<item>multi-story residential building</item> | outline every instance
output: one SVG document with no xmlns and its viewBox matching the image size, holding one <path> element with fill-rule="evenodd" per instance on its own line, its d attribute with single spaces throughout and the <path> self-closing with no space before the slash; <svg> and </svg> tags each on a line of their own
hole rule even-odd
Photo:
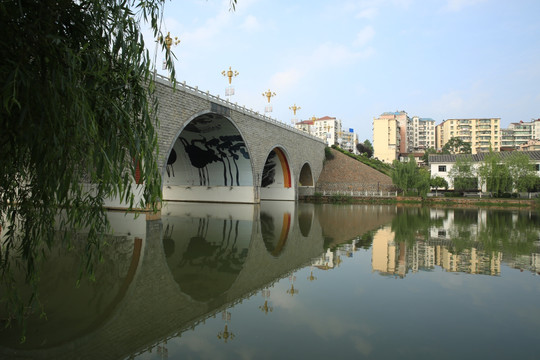
<svg viewBox="0 0 540 360">
<path fill-rule="evenodd" d="M 501 129 L 501 148 L 517 148 L 521 145 L 526 143 L 533 138 L 534 122 L 525 122 L 521 121 L 518 123 L 512 123 L 505 129 Z"/>
<path fill-rule="evenodd" d="M 295 124 L 295 128 L 309 133 L 326 141 L 329 146 L 338 144 L 339 136 L 342 132 L 341 120 L 337 119 L 333 117 L 326 116 L 321 118 L 312 117 L 311 119 L 304 121 L 299 122 Z"/>
<path fill-rule="evenodd" d="M 348 131 L 344 131 L 338 132 L 338 142 L 339 146 L 343 149 L 351 152 L 355 154 L 359 153 L 355 145 L 359 142 L 358 141 L 357 135 L 352 128 L 349 128 Z"/>
<path fill-rule="evenodd" d="M 533 140 L 530 140 L 526 143 L 520 145 L 517 150 L 522 151 L 540 151 L 540 140 L 535 139 L 531 139 Z"/>
<path fill-rule="evenodd" d="M 491 149 L 494 151 L 499 151 L 501 143 L 500 124 L 500 118 L 476 118 L 474 119 L 451 119 L 445 120 L 436 127 L 436 150 L 441 150 L 446 143 L 452 138 L 458 138 L 465 142 L 471 143 L 472 154 L 487 152 Z"/>
<path fill-rule="evenodd" d="M 534 119 L 532 120 L 533 126 L 533 139 L 540 140 L 540 118 L 538 119 Z"/>
<path fill-rule="evenodd" d="M 378 119 L 396 120 L 397 124 L 399 128 L 399 132 L 398 135 L 400 140 L 399 145 L 398 153 L 404 153 L 409 152 L 408 146 L 407 131 L 408 125 L 410 121 L 410 118 L 406 112 L 402 110 L 403 111 L 389 112 L 385 112 L 380 115 Z"/>
<path fill-rule="evenodd" d="M 411 120 L 408 122 L 407 131 L 407 139 L 408 147 L 407 152 L 413 152 L 424 151 L 429 148 L 435 148 L 435 120 L 428 118 L 421 118 L 417 116 L 413 116 Z"/>
<path fill-rule="evenodd" d="M 395 116 L 390 117 L 383 114 L 381 117 L 373 119 L 373 139 L 374 157 L 386 163 L 390 163 L 399 158 L 401 138 L 401 127 L 398 120 Z"/>
</svg>

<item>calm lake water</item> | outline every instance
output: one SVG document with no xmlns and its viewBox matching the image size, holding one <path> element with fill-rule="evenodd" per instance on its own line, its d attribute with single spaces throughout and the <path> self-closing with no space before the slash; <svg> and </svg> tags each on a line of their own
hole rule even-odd
<svg viewBox="0 0 540 360">
<path fill-rule="evenodd" d="M 78 260 L 77 253 L 56 249 L 42 273 L 41 292 L 48 320 L 33 318 L 29 320 L 26 344 L 19 344 L 19 329 L 0 330 L 0 358 L 21 359 L 413 359 L 540 359 L 540 216 L 536 211 L 518 210 L 438 209 L 390 206 L 309 204 L 286 202 L 265 202 L 260 205 L 166 204 L 158 221 L 115 212 L 108 213 L 115 232 L 110 236 L 95 283 L 84 282 L 79 289 L 74 287 Z"/>
</svg>

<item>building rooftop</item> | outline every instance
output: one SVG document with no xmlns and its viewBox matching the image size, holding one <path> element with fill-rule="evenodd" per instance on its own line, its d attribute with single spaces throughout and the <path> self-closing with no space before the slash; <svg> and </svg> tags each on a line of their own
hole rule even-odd
<svg viewBox="0 0 540 360">
<path fill-rule="evenodd" d="M 485 152 L 486 153 L 468 154 L 429 154 L 429 163 L 454 163 L 459 156 L 461 158 L 468 157 L 474 162 L 482 162 L 489 153 Z M 525 151 L 519 152 L 529 156 L 531 160 L 535 160 L 540 161 L 540 151 Z M 500 159 L 505 159 L 513 154 L 513 151 L 496 152 L 502 158 Z"/>
</svg>

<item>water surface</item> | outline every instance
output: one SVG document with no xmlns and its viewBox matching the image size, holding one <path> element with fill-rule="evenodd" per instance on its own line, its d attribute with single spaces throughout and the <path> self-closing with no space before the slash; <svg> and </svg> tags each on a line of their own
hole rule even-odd
<svg viewBox="0 0 540 360">
<path fill-rule="evenodd" d="M 322 359 L 475 359 L 537 359 L 540 336 L 540 219 L 537 212 L 528 211 L 449 209 L 360 205 L 320 205 L 285 202 L 264 202 L 261 206 L 172 203 L 164 207 L 161 220 L 148 220 L 118 213 L 109 213 L 114 229 L 95 283 L 85 283 L 77 290 L 74 285 L 77 255 L 56 249 L 44 272 L 41 289 L 48 320 L 31 318 L 26 344 L 19 344 L 17 329 L 4 330 L 0 335 L 0 358 L 69 359 L 288 359 L 299 358 Z"/>
</svg>

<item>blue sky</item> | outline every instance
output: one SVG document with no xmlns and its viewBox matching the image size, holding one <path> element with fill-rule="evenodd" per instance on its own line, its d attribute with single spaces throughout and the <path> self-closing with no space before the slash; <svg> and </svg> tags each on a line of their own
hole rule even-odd
<svg viewBox="0 0 540 360">
<path fill-rule="evenodd" d="M 355 1 L 283 0 L 238 0 L 236 11 L 229 11 L 229 0 L 174 0 L 166 3 L 162 30 L 180 38 L 181 43 L 175 47 L 177 79 L 224 98 L 228 80 L 220 73 L 230 67 L 240 73 L 232 80 L 236 93 L 230 100 L 263 113 L 267 101 L 261 94 L 269 89 L 274 92 L 272 117 L 290 125 L 293 114 L 289 107 L 295 104 L 302 108 L 296 113 L 299 120 L 317 117 L 330 116 L 340 118 L 345 128 L 354 128 L 361 141 L 372 138 L 372 119 L 386 111 L 405 110 L 410 116 L 431 117 L 438 123 L 450 118 L 501 117 L 501 127 L 507 127 L 510 122 L 525 121 L 540 117 L 540 0 L 359 0 Z M 160 71 L 163 54 L 157 53 L 158 72 Z"/>
</svg>

